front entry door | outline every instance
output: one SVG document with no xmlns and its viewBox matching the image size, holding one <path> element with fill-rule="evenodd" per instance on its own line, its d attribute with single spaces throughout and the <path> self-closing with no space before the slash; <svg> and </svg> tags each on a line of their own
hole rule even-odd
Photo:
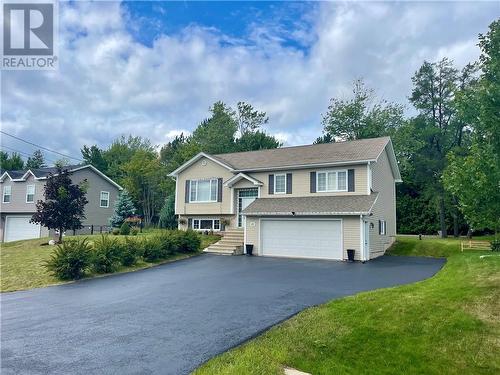
<svg viewBox="0 0 500 375">
<path fill-rule="evenodd" d="M 258 197 L 258 188 L 249 188 L 247 189 L 242 189 L 238 190 L 238 227 L 245 227 L 245 217 L 240 213 Z"/>
<path fill-rule="evenodd" d="M 364 223 L 364 237 L 363 256 L 363 260 L 369 260 L 369 233 L 370 223 L 366 221 Z"/>
</svg>

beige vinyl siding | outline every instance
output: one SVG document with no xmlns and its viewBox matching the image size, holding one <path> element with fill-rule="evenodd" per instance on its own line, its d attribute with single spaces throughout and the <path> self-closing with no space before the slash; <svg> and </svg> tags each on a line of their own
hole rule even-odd
<svg viewBox="0 0 500 375">
<path fill-rule="evenodd" d="M 395 194 L 395 182 L 388 158 L 387 152 L 385 149 L 380 156 L 377 162 L 371 164 L 372 172 L 373 190 L 379 193 L 377 200 L 375 203 L 372 212 L 374 214 L 367 219 L 374 224 L 374 228 L 370 229 L 370 260 L 384 254 L 386 249 L 394 242 L 396 233 L 396 217 Z M 386 235 L 379 235 L 379 220 L 386 220 Z"/>
<path fill-rule="evenodd" d="M 192 180 L 214 178 L 222 178 L 224 182 L 233 177 L 233 173 L 220 165 L 207 158 L 203 157 L 198 160 L 179 174 L 177 177 L 177 185 L 176 206 L 175 213 L 181 215 L 216 215 L 231 214 L 231 192 L 229 188 L 223 185 L 222 189 L 222 202 L 196 203 L 185 203 L 185 188 L 186 180 Z"/>
<path fill-rule="evenodd" d="M 360 220 L 358 216 L 332 216 L 325 218 L 336 219 L 342 219 L 343 252 L 343 258 L 347 260 L 347 249 L 355 249 L 355 257 L 358 261 L 360 258 Z M 260 217 L 248 216 L 246 220 L 246 244 L 254 244 L 254 255 L 262 255 L 261 249 L 259 248 L 260 242 L 259 236 L 260 222 Z"/>
<path fill-rule="evenodd" d="M 313 196 L 330 195 L 332 196 L 368 194 L 367 181 L 367 164 L 357 164 L 343 167 L 331 168 L 315 168 L 280 171 L 275 171 L 252 173 L 248 173 L 248 175 L 260 181 L 264 184 L 261 188 L 261 197 L 276 197 Z M 322 192 L 310 193 L 310 172 L 315 171 L 315 172 L 324 171 L 346 170 L 349 169 L 355 169 L 355 192 Z M 292 173 L 292 194 L 269 194 L 269 174 L 282 174 L 285 173 Z"/>
</svg>

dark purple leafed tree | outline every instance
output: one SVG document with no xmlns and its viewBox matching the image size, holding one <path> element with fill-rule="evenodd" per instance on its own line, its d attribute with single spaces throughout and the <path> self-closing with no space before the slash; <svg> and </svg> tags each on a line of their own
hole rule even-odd
<svg viewBox="0 0 500 375">
<path fill-rule="evenodd" d="M 58 243 L 62 242 L 62 235 L 65 230 L 74 230 L 82 228 L 82 222 L 85 218 L 84 210 L 85 206 L 88 202 L 86 198 L 86 179 L 79 184 L 73 184 L 68 171 L 59 167 L 55 174 L 50 174 L 45 185 L 44 192 L 45 201 L 39 200 L 36 204 L 37 211 L 32 217 L 30 222 L 42 225 L 50 229 L 54 229 L 59 231 Z"/>
</svg>

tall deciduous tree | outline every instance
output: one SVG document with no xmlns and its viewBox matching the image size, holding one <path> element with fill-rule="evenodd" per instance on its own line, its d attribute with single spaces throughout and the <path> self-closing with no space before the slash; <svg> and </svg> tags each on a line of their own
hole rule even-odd
<svg viewBox="0 0 500 375">
<path fill-rule="evenodd" d="M 110 225 L 113 227 L 120 227 L 124 222 L 128 218 L 136 214 L 136 209 L 133 201 L 130 195 L 126 189 L 123 189 L 120 193 L 115 203 L 114 209 L 114 213 L 110 219 Z"/>
<path fill-rule="evenodd" d="M 457 105 L 456 98 L 458 93 L 463 90 L 470 80 L 473 70 L 468 66 L 460 73 L 447 58 L 434 63 L 424 62 L 412 78 L 414 86 L 410 100 L 418 111 L 423 124 L 419 138 L 423 140 L 422 147 L 416 155 L 415 165 L 416 178 L 426 182 L 421 185 L 427 189 L 429 193 L 437 197 L 440 227 L 442 237 L 447 237 L 446 212 L 446 195 L 442 180 L 442 175 L 446 165 L 446 155 L 457 147 L 461 147 L 464 140 L 464 131 L 466 124 L 457 114 Z"/>
<path fill-rule="evenodd" d="M 85 218 L 84 208 L 88 201 L 86 198 L 86 180 L 79 184 L 73 184 L 69 172 L 59 167 L 56 174 L 50 174 L 44 188 L 44 194 L 45 200 L 39 200 L 36 204 L 37 211 L 33 215 L 30 222 L 40 224 L 50 229 L 55 229 L 59 231 L 59 242 L 62 241 L 63 232 L 67 230 L 74 230 L 82 228 L 82 222 Z"/>
<path fill-rule="evenodd" d="M 353 94 L 352 98 L 346 99 L 332 98 L 326 114 L 323 117 L 322 122 L 324 129 L 325 136 L 329 136 L 330 139 L 349 140 L 377 137 L 391 134 L 404 122 L 403 113 L 403 108 L 401 105 L 388 102 L 384 100 L 376 100 L 374 91 L 366 88 L 362 80 L 356 80 L 353 85 Z"/>
<path fill-rule="evenodd" d="M 123 172 L 124 174 L 123 183 L 134 199 L 139 205 L 144 218 L 144 222 L 147 226 L 151 224 L 161 208 L 165 194 L 167 179 L 166 180 L 167 172 L 165 167 L 160 161 L 156 154 L 145 150 L 138 150 L 132 157 L 130 161 L 123 166 Z"/>
<path fill-rule="evenodd" d="M 238 151 L 250 151 L 266 149 L 271 149 L 281 147 L 282 143 L 273 136 L 269 135 L 262 131 L 256 130 L 258 131 L 252 132 L 248 131 L 235 141 L 235 149 Z"/>
<path fill-rule="evenodd" d="M 25 167 L 27 169 L 34 169 L 41 168 L 46 166 L 43 154 L 40 150 L 36 150 L 32 155 L 33 156 L 28 157 Z"/>
</svg>

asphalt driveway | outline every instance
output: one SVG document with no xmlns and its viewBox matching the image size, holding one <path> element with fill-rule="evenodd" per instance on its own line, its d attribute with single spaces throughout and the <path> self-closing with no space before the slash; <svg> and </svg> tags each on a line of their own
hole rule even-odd
<svg viewBox="0 0 500 375">
<path fill-rule="evenodd" d="M 254 336 L 263 330 L 310 306 L 362 291 L 418 281 L 433 276 L 442 266 L 445 260 L 422 258 L 385 256 L 365 264 L 309 260 L 300 260 L 254 257 L 229 257 L 205 255 L 141 271 L 29 291 L 1 294 L 1 374 L 186 374 L 210 358 Z"/>
</svg>

